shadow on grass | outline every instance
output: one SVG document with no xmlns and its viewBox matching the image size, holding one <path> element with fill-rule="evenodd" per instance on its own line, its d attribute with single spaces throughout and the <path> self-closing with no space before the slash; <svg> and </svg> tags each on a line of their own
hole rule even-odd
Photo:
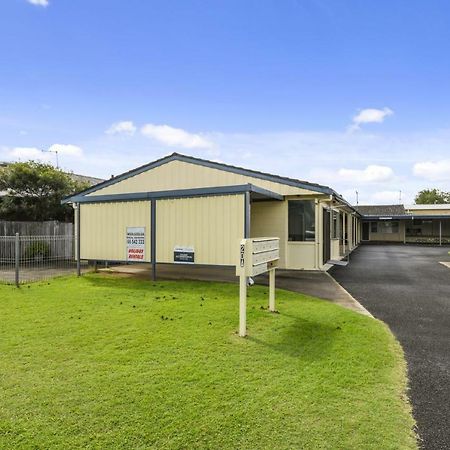
<svg viewBox="0 0 450 450">
<path fill-rule="evenodd" d="M 303 318 L 290 315 L 283 315 L 292 319 L 292 322 L 288 325 L 279 327 L 276 333 L 270 333 L 271 341 L 250 335 L 246 338 L 251 342 L 274 351 L 282 353 L 295 359 L 300 357 L 304 360 L 313 361 L 322 359 L 332 353 L 333 343 L 342 331 L 340 327 L 315 321 L 311 321 Z"/>
<path fill-rule="evenodd" d="M 159 289 L 169 289 L 173 292 L 183 292 L 187 294 L 193 294 L 194 292 L 200 296 L 202 295 L 215 297 L 224 294 L 228 296 L 230 285 L 233 287 L 233 283 L 226 283 L 214 281 L 202 280 L 189 280 L 185 279 L 179 280 L 162 280 L 154 281 L 121 274 L 114 273 L 110 274 L 106 273 L 96 273 L 85 277 L 89 284 L 95 287 L 106 288 L 121 289 L 150 292 L 153 290 L 157 293 Z M 237 295 L 238 289 L 237 285 L 235 285 Z"/>
<path fill-rule="evenodd" d="M 92 285 L 98 287 L 131 289 L 129 288 L 147 290 L 150 288 L 160 287 L 158 283 L 148 279 L 139 278 L 129 274 L 111 273 L 104 273 L 92 273 L 83 277 L 86 280 Z"/>
</svg>

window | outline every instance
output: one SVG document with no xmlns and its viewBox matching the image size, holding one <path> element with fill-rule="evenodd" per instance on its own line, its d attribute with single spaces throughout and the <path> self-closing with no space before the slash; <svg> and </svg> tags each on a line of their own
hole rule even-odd
<svg viewBox="0 0 450 450">
<path fill-rule="evenodd" d="M 288 202 L 288 227 L 289 241 L 315 241 L 315 202 L 312 200 L 295 200 Z"/>
<path fill-rule="evenodd" d="M 380 234 L 381 233 L 388 234 L 392 234 L 400 232 L 399 231 L 399 222 L 397 221 L 384 221 L 382 222 L 378 222 L 378 226 Z"/>
<path fill-rule="evenodd" d="M 378 223 L 376 222 L 371 222 L 371 233 L 377 233 L 378 231 Z"/>
</svg>

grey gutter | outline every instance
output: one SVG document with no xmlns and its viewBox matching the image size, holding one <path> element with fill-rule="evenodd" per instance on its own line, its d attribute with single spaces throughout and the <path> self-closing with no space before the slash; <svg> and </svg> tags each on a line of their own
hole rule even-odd
<svg viewBox="0 0 450 450">
<path fill-rule="evenodd" d="M 379 216 L 371 215 L 362 215 L 362 219 L 368 221 L 381 220 L 379 221 L 386 220 L 407 220 L 412 219 L 410 220 L 423 219 L 450 219 L 450 215 L 377 215 Z"/>
<path fill-rule="evenodd" d="M 256 193 L 275 200 L 284 200 L 283 196 L 274 192 L 249 184 L 237 185 L 214 187 L 175 190 L 148 192 L 144 192 L 120 194 L 114 194 L 93 196 L 77 195 L 62 200 L 61 204 L 70 203 L 85 203 L 114 202 L 138 200 L 161 199 L 167 199 L 206 196 L 229 195 L 250 192 Z"/>
<path fill-rule="evenodd" d="M 333 195 L 334 199 L 341 202 L 348 207 L 360 217 L 363 217 L 361 213 L 353 206 L 348 202 L 341 196 L 335 192 L 333 190 L 334 194 Z"/>
</svg>

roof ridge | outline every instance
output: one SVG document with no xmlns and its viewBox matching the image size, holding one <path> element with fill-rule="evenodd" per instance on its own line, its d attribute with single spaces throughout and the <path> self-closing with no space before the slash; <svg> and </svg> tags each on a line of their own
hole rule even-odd
<svg viewBox="0 0 450 450">
<path fill-rule="evenodd" d="M 331 189 L 329 186 L 311 182 L 299 179 L 270 173 L 246 168 L 239 166 L 222 162 L 215 161 L 184 154 L 175 152 L 168 156 L 180 156 L 184 158 L 205 162 L 215 164 L 226 167 L 235 169 L 242 170 L 256 174 L 265 175 L 283 180 L 288 180 L 301 183 L 319 187 Z"/>
</svg>

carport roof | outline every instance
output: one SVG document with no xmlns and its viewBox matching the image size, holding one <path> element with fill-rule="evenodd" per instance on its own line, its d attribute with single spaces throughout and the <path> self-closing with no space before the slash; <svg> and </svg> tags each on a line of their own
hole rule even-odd
<svg viewBox="0 0 450 450">
<path fill-rule="evenodd" d="M 414 214 L 415 211 L 407 212 L 403 205 L 397 205 L 368 205 L 356 206 L 355 209 L 361 214 L 363 219 L 370 220 L 397 220 L 404 219 L 408 220 L 419 219 L 450 219 L 450 215 L 424 214 Z"/>
<path fill-rule="evenodd" d="M 230 195 L 237 194 L 249 193 L 251 200 L 257 201 L 260 200 L 283 200 L 283 196 L 277 193 L 249 184 L 237 185 L 213 187 L 189 189 L 184 189 L 163 191 L 143 192 L 120 194 L 115 194 L 91 196 L 80 194 L 64 199 L 61 203 L 92 203 L 113 202 L 139 200 L 164 199 L 169 199 L 193 197 Z"/>
</svg>

